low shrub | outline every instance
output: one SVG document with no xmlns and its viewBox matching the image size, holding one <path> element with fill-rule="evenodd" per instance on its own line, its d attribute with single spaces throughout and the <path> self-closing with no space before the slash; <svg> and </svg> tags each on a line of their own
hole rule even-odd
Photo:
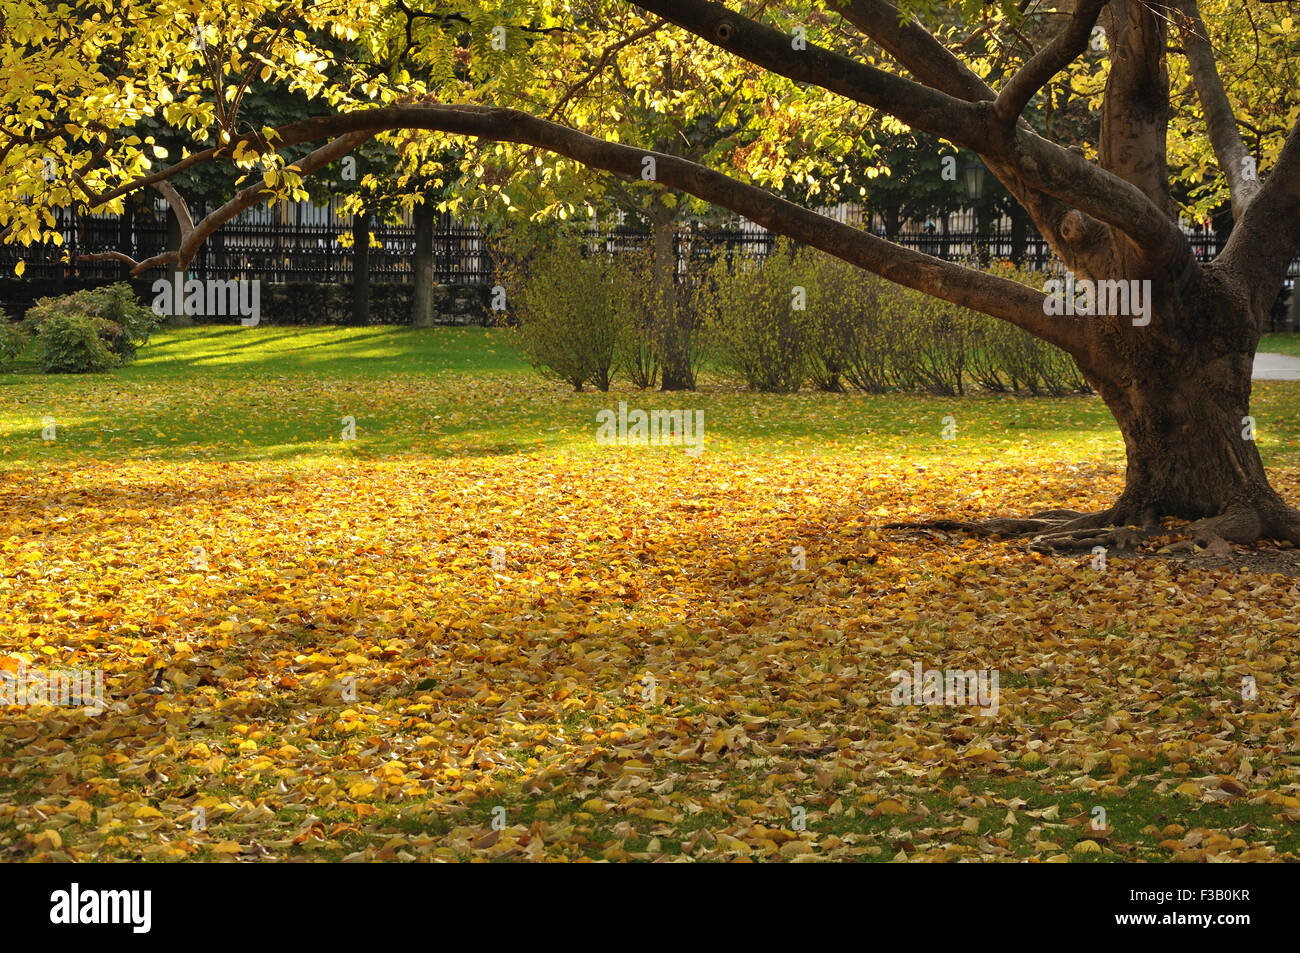
<svg viewBox="0 0 1300 953">
<path fill-rule="evenodd" d="M 588 383 L 602 391 L 607 391 L 620 364 L 628 356 L 629 336 L 635 334 L 634 289 L 628 281 L 628 272 L 613 256 L 597 253 L 585 255 L 586 247 L 570 243 L 554 244 L 502 276 L 521 348 L 532 365 L 544 374 L 567 383 L 580 392 Z"/>
<path fill-rule="evenodd" d="M 36 336 L 36 356 L 38 368 L 44 373 L 97 373 L 113 369 L 122 363 L 120 356 L 114 353 L 107 342 L 123 334 L 120 327 L 104 319 L 77 312 L 57 312 L 45 317 Z"/>
<path fill-rule="evenodd" d="M 803 267 L 806 259 L 795 251 L 791 243 L 779 240 L 766 260 L 720 258 L 711 265 L 700 295 L 710 356 L 721 373 L 744 384 L 760 392 L 789 393 L 798 391 L 809 373 L 810 327 L 807 306 L 813 275 Z"/>
<path fill-rule="evenodd" d="M 129 284 L 117 284 L 76 292 L 66 296 L 41 298 L 25 315 L 22 328 L 35 337 L 37 365 L 44 373 L 99 373 L 132 361 L 161 321 L 160 317 L 139 303 Z"/>
<path fill-rule="evenodd" d="M 1070 356 L 1010 324 L 894 284 L 814 249 L 797 249 L 782 240 L 766 260 L 717 261 L 708 270 L 702 304 L 715 363 L 723 374 L 759 391 L 793 392 L 807 380 L 822 391 L 839 392 L 847 385 L 871 394 L 899 390 L 921 390 L 940 395 L 959 395 L 976 386 L 992 392 L 1026 392 L 1035 396 L 1089 392 L 1089 387 Z M 995 265 L 998 275 L 1041 289 L 1042 276 Z"/>
<path fill-rule="evenodd" d="M 27 348 L 30 337 L 18 324 L 14 323 L 4 311 L 0 308 L 0 371 L 8 370 L 13 367 L 17 359 Z"/>
</svg>

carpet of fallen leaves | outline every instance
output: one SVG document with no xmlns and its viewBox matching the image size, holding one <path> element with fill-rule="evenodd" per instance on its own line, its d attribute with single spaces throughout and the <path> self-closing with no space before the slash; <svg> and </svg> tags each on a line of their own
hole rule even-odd
<svg viewBox="0 0 1300 953">
<path fill-rule="evenodd" d="M 1289 574 L 1165 559 L 1072 559 L 1029 554 L 1022 544 L 881 529 L 887 520 L 1021 513 L 1046 506 L 1099 507 L 1119 489 L 1120 473 L 1107 466 L 723 456 L 611 448 L 607 454 L 217 462 L 72 462 L 0 474 L 0 667 L 104 670 L 106 709 L 0 708 L 0 859 L 333 859 L 1167 860 L 1300 859 L 1299 585 Z M 999 709 L 891 706 L 890 671 L 924 667 L 999 671 Z M 1275 484 L 1300 499 L 1300 470 L 1278 470 Z"/>
</svg>

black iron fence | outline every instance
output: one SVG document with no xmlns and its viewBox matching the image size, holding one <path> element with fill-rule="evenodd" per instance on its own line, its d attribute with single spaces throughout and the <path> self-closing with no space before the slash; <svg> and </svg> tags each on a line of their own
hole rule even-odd
<svg viewBox="0 0 1300 953">
<path fill-rule="evenodd" d="M 244 221 L 227 224 L 202 245 L 188 271 L 198 279 L 256 278 L 269 283 L 313 282 L 352 283 L 354 258 L 350 225 L 299 221 L 289 222 Z M 11 274 L 18 259 L 25 260 L 25 277 L 80 280 L 124 277 L 127 266 L 117 261 L 85 261 L 81 255 L 119 251 L 140 262 L 167 249 L 168 231 L 165 221 L 144 219 L 123 230 L 119 219 L 77 218 L 60 222 L 64 245 L 31 247 L 0 246 L 0 273 Z M 434 233 L 436 279 L 443 283 L 487 284 L 491 271 L 482 229 L 444 221 Z M 410 282 L 415 248 L 414 227 L 372 223 L 368 273 L 375 282 Z"/>
<path fill-rule="evenodd" d="M 269 283 L 313 282 L 352 283 L 354 262 L 350 225 L 325 216 L 293 215 L 290 221 L 253 220 L 230 223 L 204 242 L 189 270 L 191 277 L 206 279 L 256 278 Z M 126 276 L 126 265 L 116 261 L 85 261 L 83 254 L 122 251 L 138 262 L 157 254 L 167 247 L 166 211 L 125 223 L 119 218 L 65 216 L 60 224 L 64 244 L 29 247 L 0 244 L 0 276 L 12 276 L 18 260 L 24 261 L 24 277 L 59 282 L 107 281 Z M 1004 221 L 974 232 L 967 220 L 965 229 L 910 226 L 890 237 L 877 228 L 872 231 L 902 245 L 947 260 L 1014 260 L 1033 271 L 1057 271 L 1061 266 L 1046 241 L 1031 230 L 1015 235 Z M 443 215 L 433 232 L 434 281 L 443 284 L 485 285 L 494 282 L 495 265 L 489 237 L 481 227 L 459 223 Z M 680 274 L 684 274 L 692 263 L 721 254 L 760 257 L 769 254 L 775 236 L 752 225 L 743 227 L 682 229 L 676 240 Z M 369 257 L 369 274 L 371 281 L 398 284 L 412 281 L 415 246 L 415 227 L 374 222 Z M 591 228 L 588 242 L 615 252 L 646 247 L 650 233 L 635 226 Z M 1221 238 L 1209 229 L 1187 231 L 1194 251 L 1203 261 L 1216 256 Z M 1290 267 L 1291 278 L 1300 277 L 1299 260 Z"/>
<path fill-rule="evenodd" d="M 203 243 L 187 273 L 198 279 L 255 278 L 267 283 L 317 282 L 352 283 L 355 258 L 350 224 L 254 221 L 229 223 Z M 141 220 L 124 229 L 119 218 L 68 218 L 60 222 L 63 244 L 24 247 L 0 245 L 0 275 L 13 275 L 16 263 L 24 261 L 24 278 L 59 281 L 112 280 L 126 275 L 127 266 L 118 260 L 86 260 L 81 256 L 118 251 L 139 262 L 158 254 L 167 247 L 168 233 L 165 221 Z M 486 285 L 495 281 L 495 258 L 488 233 L 478 226 L 461 224 L 444 217 L 439 221 L 433 235 L 434 281 L 443 284 Z M 371 222 L 368 273 L 374 282 L 408 283 L 412 280 L 416 243 L 414 226 Z M 755 228 L 714 228 L 683 231 L 676 239 L 681 264 L 724 251 L 745 256 L 766 256 L 773 241 L 771 234 Z M 588 231 L 589 245 L 614 252 L 643 248 L 649 241 L 649 232 L 635 227 L 595 227 Z"/>
</svg>

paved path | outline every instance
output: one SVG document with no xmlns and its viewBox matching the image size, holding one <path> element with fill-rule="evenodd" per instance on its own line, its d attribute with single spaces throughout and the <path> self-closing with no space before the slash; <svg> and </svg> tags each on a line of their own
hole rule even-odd
<svg viewBox="0 0 1300 953">
<path fill-rule="evenodd" d="M 1252 379 L 1259 380 L 1300 380 L 1300 358 L 1274 353 L 1257 353 L 1254 360 Z"/>
</svg>

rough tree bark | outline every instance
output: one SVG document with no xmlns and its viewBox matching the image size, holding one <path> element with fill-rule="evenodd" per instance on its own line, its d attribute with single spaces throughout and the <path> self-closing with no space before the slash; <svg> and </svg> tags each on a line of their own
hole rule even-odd
<svg viewBox="0 0 1300 953">
<path fill-rule="evenodd" d="M 1093 543 L 1100 525 L 1135 525 L 1152 532 L 1165 515 L 1192 520 L 1195 539 L 1247 542 L 1263 537 L 1294 540 L 1300 535 L 1300 517 L 1271 489 L 1258 451 L 1249 414 L 1252 362 L 1268 307 L 1223 260 L 1201 267 L 1184 248 L 1139 248 L 1112 225 L 1107 238 L 1082 263 L 1087 278 L 1152 282 L 1151 323 L 1140 327 L 1125 326 L 1124 318 L 1100 320 L 1092 330 L 1093 344 L 1080 366 L 1116 418 L 1125 442 L 1127 463 L 1125 491 L 1113 507 L 1040 542 Z M 1165 158 L 1170 106 L 1166 57 L 1169 18 L 1138 0 L 1112 0 L 1107 9 L 1112 63 L 1103 109 L 1100 149 L 1101 167 L 1138 187 L 1171 220 L 1176 219 Z M 1241 177 L 1243 149 L 1194 0 L 1182 0 L 1177 19 L 1217 152 L 1234 187 L 1234 211 L 1241 217 L 1259 190 L 1257 180 Z"/>
</svg>

